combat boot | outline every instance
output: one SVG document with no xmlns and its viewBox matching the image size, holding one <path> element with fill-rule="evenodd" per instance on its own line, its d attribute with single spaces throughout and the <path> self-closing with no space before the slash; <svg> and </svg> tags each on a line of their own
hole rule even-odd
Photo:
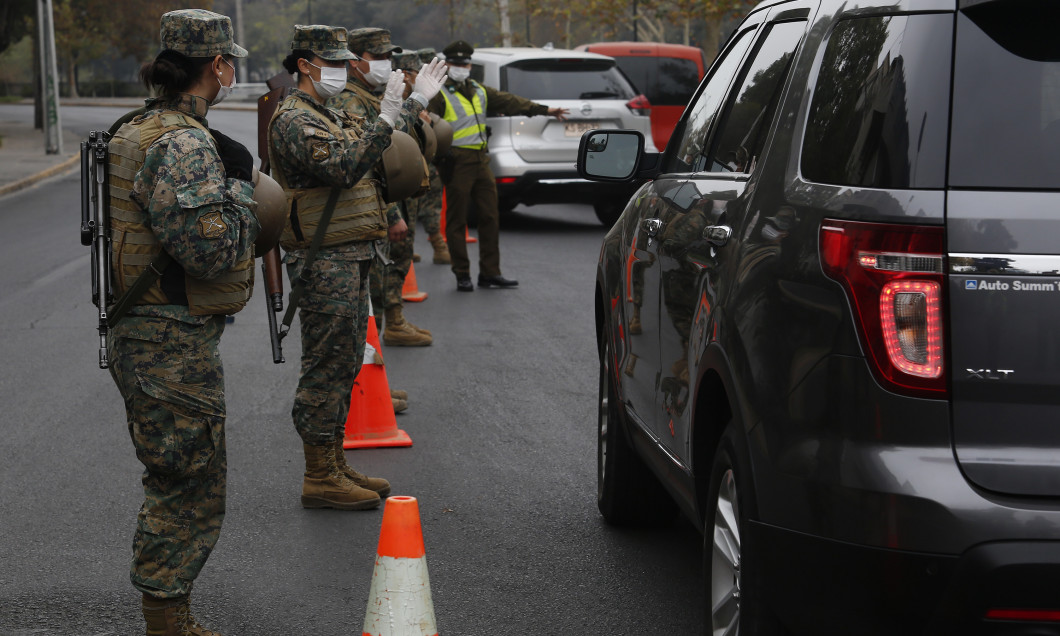
<svg viewBox="0 0 1060 636">
<path fill-rule="evenodd" d="M 635 304 L 633 306 L 632 315 L 629 322 L 629 330 L 630 334 L 642 334 L 642 327 L 640 315 L 640 306 Z"/>
<path fill-rule="evenodd" d="M 316 446 L 304 444 L 306 467 L 302 490 L 301 502 L 304 508 L 330 508 L 342 510 L 364 510 L 378 507 L 382 501 L 375 491 L 361 487 L 348 478 L 336 465 L 335 444 Z"/>
<path fill-rule="evenodd" d="M 351 481 L 362 489 L 366 489 L 375 492 L 381 498 L 385 498 L 391 493 L 391 487 L 389 483 L 386 479 L 369 477 L 357 471 L 347 464 L 342 440 L 340 439 L 333 445 L 335 461 L 337 469 Z"/>
<path fill-rule="evenodd" d="M 190 598 L 186 596 L 168 599 L 157 599 L 144 593 L 142 603 L 142 610 L 146 625 L 146 636 L 221 636 L 220 633 L 204 628 L 195 620 L 190 611 Z"/>
<path fill-rule="evenodd" d="M 385 308 L 385 327 L 382 338 L 384 344 L 392 346 L 427 346 L 433 343 L 433 339 L 430 333 L 419 330 L 404 319 L 401 305 Z"/>
<path fill-rule="evenodd" d="M 401 400 L 403 399 L 391 398 L 392 404 L 395 414 L 398 414 L 407 410 L 408 406 L 407 400 Z"/>
<path fill-rule="evenodd" d="M 433 260 L 433 264 L 451 264 L 451 258 L 446 241 L 440 233 L 429 236 L 429 241 L 433 247 L 434 251 Z"/>
</svg>

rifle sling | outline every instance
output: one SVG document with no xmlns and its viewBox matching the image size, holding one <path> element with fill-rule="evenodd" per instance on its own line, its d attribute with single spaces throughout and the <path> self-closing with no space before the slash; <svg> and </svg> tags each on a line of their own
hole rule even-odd
<svg viewBox="0 0 1060 636">
<path fill-rule="evenodd" d="M 162 273 L 171 262 L 173 258 L 163 249 L 138 276 L 134 282 L 110 309 L 108 313 L 108 325 L 113 326 L 127 313 L 129 309 L 144 293 L 150 287 L 161 277 Z"/>
<path fill-rule="evenodd" d="M 283 326 L 289 329 L 293 321 L 295 311 L 309 281 L 309 272 L 316 258 L 317 253 L 322 243 L 342 189 L 334 186 L 330 192 L 321 215 L 320 220 L 310 246 L 307 251 L 304 265 L 297 279 L 292 282 L 292 287 L 288 301 L 288 306 L 282 321 Z M 285 330 L 281 335 L 287 335 Z"/>
</svg>

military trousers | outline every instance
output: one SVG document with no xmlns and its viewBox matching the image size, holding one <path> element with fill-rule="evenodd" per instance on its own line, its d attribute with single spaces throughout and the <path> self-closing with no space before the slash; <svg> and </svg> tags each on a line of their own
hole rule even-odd
<svg viewBox="0 0 1060 636">
<path fill-rule="evenodd" d="M 474 209 L 478 220 L 479 274 L 490 276 L 501 276 L 499 244 L 499 220 L 497 191 L 488 153 L 484 150 L 452 148 L 455 161 L 452 178 L 445 187 L 446 207 L 446 237 L 451 257 L 451 270 L 458 275 L 470 273 L 470 264 L 466 244 L 466 232 L 469 209 Z"/>
<path fill-rule="evenodd" d="M 443 185 L 437 170 L 433 164 L 429 164 L 430 190 L 419 198 L 410 200 L 410 207 L 415 207 L 417 220 L 421 223 L 428 236 L 433 236 L 440 233 L 441 229 L 440 224 L 443 196 Z"/>
<path fill-rule="evenodd" d="M 373 306 L 376 311 L 402 304 L 402 292 L 405 279 L 411 267 L 413 258 L 416 220 L 416 206 L 411 199 L 400 204 L 409 230 L 403 240 L 389 243 L 389 256 L 391 263 L 385 266 L 379 259 L 374 259 L 370 273 L 370 289 Z"/>
<path fill-rule="evenodd" d="M 326 445 L 343 438 L 354 382 L 361 368 L 365 351 L 369 310 L 369 284 L 370 252 L 358 255 L 354 261 L 350 255 L 321 249 L 312 265 L 306 290 L 299 303 L 302 354 L 300 374 L 292 411 L 294 425 L 304 444 L 317 446 Z M 297 280 L 305 262 L 303 251 L 285 254 L 290 280 Z"/>
<path fill-rule="evenodd" d="M 142 477 L 144 500 L 138 515 L 133 544 L 131 580 L 135 588 L 157 598 L 172 598 L 189 594 L 195 580 L 217 542 L 225 514 L 226 468 L 224 379 L 218 344 L 224 328 L 224 316 L 212 316 L 199 326 L 168 318 L 126 316 L 112 328 L 108 344 L 111 374 L 125 402 L 129 432 L 139 461 L 146 467 Z"/>
</svg>

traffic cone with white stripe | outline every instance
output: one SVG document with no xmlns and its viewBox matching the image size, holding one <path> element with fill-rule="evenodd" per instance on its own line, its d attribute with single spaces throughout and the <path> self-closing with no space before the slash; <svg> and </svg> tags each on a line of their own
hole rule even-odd
<svg viewBox="0 0 1060 636">
<path fill-rule="evenodd" d="M 392 496 L 386 500 L 368 605 L 363 628 L 363 636 L 438 636 L 430 588 L 417 500 L 408 496 Z"/>
</svg>

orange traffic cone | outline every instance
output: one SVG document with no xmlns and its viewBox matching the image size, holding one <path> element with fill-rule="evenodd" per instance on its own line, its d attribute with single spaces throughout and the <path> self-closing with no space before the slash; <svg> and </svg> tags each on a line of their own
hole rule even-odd
<svg viewBox="0 0 1060 636">
<path fill-rule="evenodd" d="M 443 236 L 445 235 L 447 202 L 446 195 L 446 190 L 443 188 L 442 203 L 442 207 L 440 215 L 440 230 Z M 465 243 L 477 243 L 478 239 L 474 237 L 470 236 L 468 229 L 465 226 Z"/>
<path fill-rule="evenodd" d="M 429 293 L 419 291 L 413 263 L 410 263 L 409 271 L 405 278 L 402 291 L 402 300 L 409 302 L 421 302 L 427 299 Z"/>
<path fill-rule="evenodd" d="M 420 518 L 416 498 L 407 496 L 391 496 L 386 500 L 367 610 L 361 636 L 437 636 L 438 632 L 430 589 Z"/>
<path fill-rule="evenodd" d="M 364 362 L 353 386 L 350 407 L 345 427 L 344 449 L 387 447 L 406 447 L 412 445 L 412 440 L 405 431 L 398 429 L 386 374 L 379 351 L 380 347 L 378 332 L 374 319 L 369 315 L 367 343 Z"/>
</svg>

